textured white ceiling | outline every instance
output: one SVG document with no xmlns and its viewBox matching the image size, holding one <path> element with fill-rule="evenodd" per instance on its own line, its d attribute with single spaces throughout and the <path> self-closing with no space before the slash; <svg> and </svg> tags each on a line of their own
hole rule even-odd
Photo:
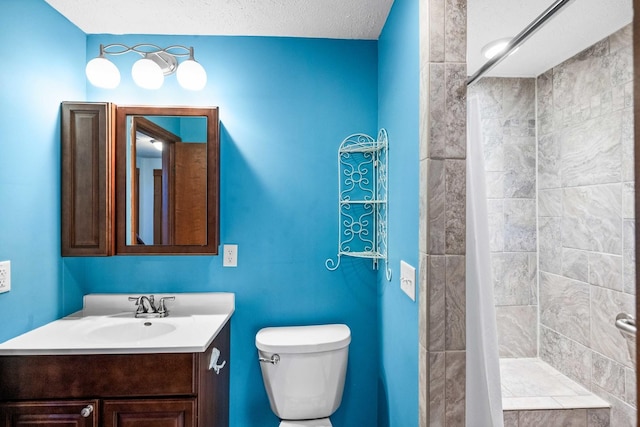
<svg viewBox="0 0 640 427">
<path fill-rule="evenodd" d="M 394 0 L 45 0 L 87 34 L 160 34 L 272 36 L 353 39 L 378 39 Z M 632 0 L 575 0 L 532 37 L 515 53 L 492 70 L 489 75 L 518 77 L 538 75 L 631 22 L 632 18 Z M 472 75 L 485 61 L 480 52 L 483 46 L 493 40 L 517 34 L 551 4 L 554 0 L 468 0 L 468 74 Z"/>
<path fill-rule="evenodd" d="M 272 36 L 377 40 L 394 0 L 133 0 L 45 0 L 87 34 L 160 34 Z"/>
</svg>

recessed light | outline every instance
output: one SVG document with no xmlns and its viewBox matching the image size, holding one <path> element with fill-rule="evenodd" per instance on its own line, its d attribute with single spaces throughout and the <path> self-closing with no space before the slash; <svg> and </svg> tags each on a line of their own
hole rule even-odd
<svg viewBox="0 0 640 427">
<path fill-rule="evenodd" d="M 513 39 L 510 37 L 506 37 L 508 38 L 503 38 L 495 40 L 491 42 L 484 46 L 481 50 L 482 55 L 487 59 L 491 59 L 500 53 L 504 51 L 509 43 Z M 512 52 L 513 54 L 517 49 Z"/>
</svg>

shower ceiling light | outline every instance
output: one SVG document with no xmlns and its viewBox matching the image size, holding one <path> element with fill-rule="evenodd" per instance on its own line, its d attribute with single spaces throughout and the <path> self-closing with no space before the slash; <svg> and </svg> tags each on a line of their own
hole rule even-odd
<svg viewBox="0 0 640 427">
<path fill-rule="evenodd" d="M 504 51 L 509 43 L 513 39 L 510 37 L 506 37 L 508 38 L 503 38 L 495 40 L 491 42 L 484 46 L 481 50 L 482 55 L 487 59 L 491 59 L 498 54 Z M 514 54 L 517 49 L 512 52 Z"/>
<path fill-rule="evenodd" d="M 111 44 L 105 46 L 101 44 L 99 56 L 88 62 L 85 70 L 88 79 L 94 86 L 110 89 L 117 87 L 120 81 L 120 73 L 116 66 L 104 56 L 107 55 L 119 55 L 131 52 L 139 54 L 142 58 L 135 62 L 132 68 L 132 76 L 134 81 L 138 86 L 148 89 L 157 89 L 161 87 L 164 80 L 164 76 L 176 73 L 179 84 L 184 88 L 190 90 L 202 90 L 206 84 L 207 78 L 205 69 L 194 58 L 194 48 L 177 45 L 163 48 L 150 44 L 139 44 L 132 47 L 120 44 Z M 177 57 L 186 57 L 188 58 L 178 65 Z"/>
</svg>

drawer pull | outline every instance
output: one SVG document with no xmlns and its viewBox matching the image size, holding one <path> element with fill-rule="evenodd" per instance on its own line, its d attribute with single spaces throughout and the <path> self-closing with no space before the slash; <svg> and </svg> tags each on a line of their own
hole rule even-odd
<svg viewBox="0 0 640 427">
<path fill-rule="evenodd" d="M 93 405 L 88 405 L 80 411 L 80 415 L 85 418 L 89 417 L 93 411 L 94 410 Z"/>
<path fill-rule="evenodd" d="M 218 365 L 218 361 L 220 356 L 220 350 L 214 347 L 212 351 L 211 357 L 209 365 L 209 370 L 214 370 L 218 375 L 220 374 L 220 370 L 226 365 L 226 361 L 222 361 L 222 363 Z"/>
</svg>

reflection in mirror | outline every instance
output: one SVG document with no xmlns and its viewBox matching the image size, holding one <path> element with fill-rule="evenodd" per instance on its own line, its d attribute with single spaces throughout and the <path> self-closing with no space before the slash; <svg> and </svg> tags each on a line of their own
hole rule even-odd
<svg viewBox="0 0 640 427">
<path fill-rule="evenodd" d="M 212 245 L 217 249 L 217 177 L 212 174 L 218 170 L 217 161 L 218 153 L 217 110 L 207 109 L 184 109 L 153 107 L 154 112 L 144 107 L 118 107 L 118 179 L 118 253 L 210 253 Z M 213 111 L 217 114 L 206 114 Z"/>
</svg>

